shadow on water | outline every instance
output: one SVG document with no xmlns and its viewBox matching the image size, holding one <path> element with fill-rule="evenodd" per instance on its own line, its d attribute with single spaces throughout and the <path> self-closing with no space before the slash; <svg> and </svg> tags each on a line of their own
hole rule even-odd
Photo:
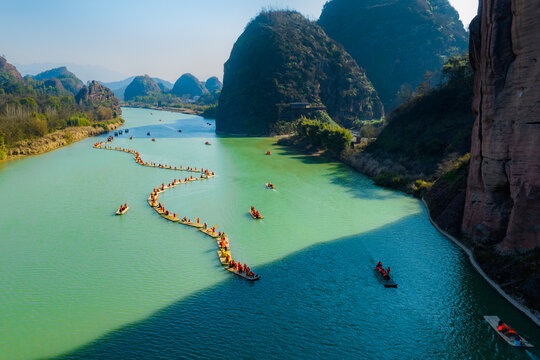
<svg viewBox="0 0 540 360">
<path fill-rule="evenodd" d="M 392 234 L 414 234 L 424 214 L 410 216 L 370 232 L 347 237 L 328 243 L 315 244 L 308 248 L 256 269 L 261 276 L 261 281 L 251 283 L 234 276 L 214 286 L 179 301 L 138 322 L 123 327 L 71 352 L 61 355 L 56 359 L 216 359 L 220 358 L 261 359 L 285 358 L 290 359 L 331 359 L 354 358 L 358 359 L 471 358 L 526 358 L 524 353 L 501 344 L 482 320 L 482 314 L 507 306 L 488 286 L 474 281 L 478 276 L 470 271 L 460 252 L 444 239 L 438 237 L 433 229 L 427 227 L 414 236 L 393 237 Z M 371 266 L 378 259 L 391 266 L 400 287 L 386 290 L 374 277 Z M 221 270 L 216 262 L 216 272 Z"/>
<path fill-rule="evenodd" d="M 316 156 L 304 153 L 291 147 L 278 145 L 279 154 L 298 160 L 306 164 L 333 164 L 332 172 L 324 176 L 330 177 L 330 182 L 341 187 L 346 188 L 348 192 L 357 198 L 366 199 L 372 199 L 383 200 L 401 198 L 406 195 L 401 192 L 381 188 L 374 185 L 372 180 L 366 176 L 359 173 L 345 164 L 335 159 L 323 156 Z M 353 174 L 356 176 L 351 176 Z"/>
</svg>

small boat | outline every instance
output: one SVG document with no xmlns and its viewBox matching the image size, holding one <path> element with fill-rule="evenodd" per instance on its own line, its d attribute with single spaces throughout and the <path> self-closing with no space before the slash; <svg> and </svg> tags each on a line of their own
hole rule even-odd
<svg viewBox="0 0 540 360">
<path fill-rule="evenodd" d="M 235 269 L 231 267 L 228 267 L 227 270 L 233 273 L 250 281 L 255 281 L 260 279 L 261 278 L 257 275 L 253 276 L 254 277 L 249 276 L 242 271 L 243 272 L 240 272 Z"/>
<path fill-rule="evenodd" d="M 123 130 L 119 130 L 118 134 L 119 132 L 119 135 L 121 135 L 123 134 Z"/>
<path fill-rule="evenodd" d="M 267 150 L 266 155 L 271 155 L 271 153 L 272 152 L 268 151 Z"/>
<path fill-rule="evenodd" d="M 218 238 L 218 232 L 212 231 L 212 229 L 210 228 L 205 228 L 207 229 L 201 228 L 200 231 L 214 238 Z"/>
<path fill-rule="evenodd" d="M 254 219 L 264 219 L 264 217 L 263 216 L 259 214 L 259 216 L 258 218 L 252 210 L 249 211 L 249 212 Z"/>
<path fill-rule="evenodd" d="M 268 189 L 276 189 L 275 185 L 274 185 L 270 183 L 267 183 L 265 184 Z"/>
<path fill-rule="evenodd" d="M 125 129 L 125 133 L 129 133 L 129 129 Z"/>
<path fill-rule="evenodd" d="M 207 141 L 206 140 L 205 145 L 212 145 Z"/>
<path fill-rule="evenodd" d="M 227 262 L 225 257 L 223 257 L 220 250 L 217 251 L 218 257 L 220 261 L 223 266 L 227 267 L 229 266 L 228 262 Z"/>
<path fill-rule="evenodd" d="M 147 136 L 150 136 L 150 132 L 147 132 Z"/>
<path fill-rule="evenodd" d="M 183 131 L 180 129 L 177 131 L 180 133 Z"/>
<path fill-rule="evenodd" d="M 129 206 L 128 206 L 122 210 L 120 210 L 120 208 L 117 210 L 115 214 L 118 215 L 122 215 L 126 213 L 129 209 Z"/>
<path fill-rule="evenodd" d="M 114 136 L 118 136 L 118 132 L 114 132 Z"/>
<path fill-rule="evenodd" d="M 131 140 L 134 138 L 132 137 L 128 138 Z"/>
<path fill-rule="evenodd" d="M 377 268 L 374 268 L 374 271 L 375 275 L 379 281 L 380 282 L 382 283 L 384 287 L 389 288 L 397 288 L 397 283 L 394 282 L 392 278 L 385 279 L 382 274 L 381 274 Z"/>
<path fill-rule="evenodd" d="M 155 138 L 151 138 L 153 139 L 151 140 L 155 142 L 157 140 Z"/>
<path fill-rule="evenodd" d="M 499 336 L 505 340 L 509 345 L 517 347 L 527 347 L 531 348 L 535 346 L 531 344 L 526 340 L 517 334 L 509 336 L 502 332 L 498 330 L 498 326 L 500 319 L 498 316 L 484 316 L 484 318 L 488 323 L 496 332 Z M 519 342 L 515 341 L 516 335 L 520 338 Z"/>
<path fill-rule="evenodd" d="M 160 123 L 162 120 L 163 119 L 159 119 Z"/>
</svg>

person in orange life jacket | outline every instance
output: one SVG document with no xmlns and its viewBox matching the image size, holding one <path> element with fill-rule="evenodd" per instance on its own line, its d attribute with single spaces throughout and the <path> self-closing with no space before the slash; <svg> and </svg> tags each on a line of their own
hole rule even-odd
<svg viewBox="0 0 540 360">
<path fill-rule="evenodd" d="M 504 323 L 501 319 L 498 324 L 498 326 L 497 330 L 500 332 L 505 333 L 512 329 L 510 329 L 510 327 L 505 324 Z"/>
</svg>

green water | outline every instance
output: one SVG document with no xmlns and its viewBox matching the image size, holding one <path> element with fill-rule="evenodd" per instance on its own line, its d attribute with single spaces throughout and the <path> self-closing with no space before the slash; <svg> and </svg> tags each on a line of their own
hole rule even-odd
<svg viewBox="0 0 540 360">
<path fill-rule="evenodd" d="M 135 148 L 144 159 L 174 165 L 204 167 L 216 172 L 216 178 L 176 187 L 159 197 L 167 208 L 185 217 L 197 217 L 229 234 L 233 257 L 261 274 L 261 281 L 250 284 L 221 269 L 217 258 L 215 242 L 196 230 L 162 220 L 145 202 L 153 186 L 181 177 L 182 173 L 138 166 L 127 153 L 92 149 L 95 137 L 41 156 L 0 164 L 0 359 L 28 359 L 61 356 L 68 358 L 233 358 L 274 358 L 279 351 L 283 358 L 372 358 L 528 358 L 538 354 L 510 348 L 497 339 L 480 317 L 489 313 L 503 316 L 536 344 L 540 344 L 539 329 L 492 291 L 472 269 L 460 251 L 431 227 L 421 203 L 402 194 L 375 187 L 370 180 L 337 163 L 311 158 L 274 145 L 275 139 L 215 137 L 213 122 L 186 115 L 140 109 L 123 109 L 132 140 L 124 135 L 114 140 L 114 145 Z M 392 266 L 399 289 L 383 289 L 369 269 L 378 259 Z M 247 214 L 253 204 L 266 218 L 256 222 Z M 114 216 L 114 211 L 125 201 L 131 208 L 124 217 Z M 275 183 L 277 191 L 266 190 L 265 182 Z"/>
</svg>

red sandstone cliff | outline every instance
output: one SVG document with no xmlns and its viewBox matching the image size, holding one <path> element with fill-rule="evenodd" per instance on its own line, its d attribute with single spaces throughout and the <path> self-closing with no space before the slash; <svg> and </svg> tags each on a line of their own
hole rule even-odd
<svg viewBox="0 0 540 360">
<path fill-rule="evenodd" d="M 540 5 L 538 1 L 524 0 L 481 0 L 479 14 L 471 24 L 470 55 L 475 74 L 473 108 L 476 118 L 472 135 L 471 159 L 462 231 L 477 243 L 496 244 L 498 251 L 503 253 L 536 249 L 540 246 L 540 63 Z"/>
</svg>

